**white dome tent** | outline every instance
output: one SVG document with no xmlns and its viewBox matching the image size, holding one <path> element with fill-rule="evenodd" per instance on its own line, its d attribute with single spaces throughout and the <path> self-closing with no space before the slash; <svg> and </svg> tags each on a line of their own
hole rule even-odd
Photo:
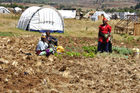
<svg viewBox="0 0 140 93">
<path fill-rule="evenodd" d="M 51 7 L 46 7 L 46 8 L 34 6 L 32 7 L 31 7 L 25 10 L 22 14 L 19 20 L 17 27 L 20 29 L 31 31 L 45 32 L 49 30 L 51 31 L 49 32 L 54 32 L 63 33 L 64 31 L 64 23 L 63 19 L 59 13 L 55 8 Z"/>
<path fill-rule="evenodd" d="M 2 6 L 0 6 L 0 13 L 9 14 L 10 12 L 8 9 Z"/>
<path fill-rule="evenodd" d="M 108 14 L 107 14 L 103 11 L 96 11 L 91 17 L 91 18 L 93 21 L 97 21 L 99 16 L 104 15 L 104 17 L 108 19 L 109 21 L 110 19 L 110 18 Z"/>
</svg>

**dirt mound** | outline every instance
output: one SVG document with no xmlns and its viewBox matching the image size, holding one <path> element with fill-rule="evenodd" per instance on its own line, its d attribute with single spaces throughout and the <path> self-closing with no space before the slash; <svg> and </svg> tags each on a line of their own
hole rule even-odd
<svg viewBox="0 0 140 93">
<path fill-rule="evenodd" d="M 35 51 L 36 45 L 39 39 L 39 37 L 31 36 L 26 36 L 24 37 L 0 37 L 0 92 L 34 92 L 57 93 L 87 93 L 116 92 L 138 93 L 140 90 L 140 64 L 139 60 L 129 59 L 119 57 L 107 56 L 98 55 L 94 58 L 86 58 L 86 59 L 81 57 L 77 58 L 73 57 L 57 58 L 53 55 L 49 57 L 41 56 L 36 56 Z M 69 47 L 73 47 L 73 48 L 77 47 L 77 49 L 83 46 L 92 45 L 97 45 L 97 42 L 91 38 L 86 38 L 66 37 L 58 37 L 60 45 L 64 46 L 64 47 L 67 51 Z"/>
</svg>

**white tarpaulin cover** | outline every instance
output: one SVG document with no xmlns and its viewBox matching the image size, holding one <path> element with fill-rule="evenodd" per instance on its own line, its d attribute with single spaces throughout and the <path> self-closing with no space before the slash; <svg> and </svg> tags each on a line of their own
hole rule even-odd
<svg viewBox="0 0 140 93">
<path fill-rule="evenodd" d="M 127 15 L 136 15 L 136 13 L 125 12 L 121 12 L 119 13 L 120 19 L 127 19 Z"/>
<path fill-rule="evenodd" d="M 15 12 L 21 12 L 23 10 L 21 8 L 17 7 L 14 8 Z"/>
<path fill-rule="evenodd" d="M 7 14 L 11 12 L 7 9 L 7 8 L 0 6 L 0 13 L 6 13 Z"/>
<path fill-rule="evenodd" d="M 97 21 L 98 20 L 98 16 L 104 15 L 105 18 L 109 20 L 110 20 L 109 14 L 108 16 L 104 11 L 96 11 L 91 17 L 91 18 L 93 21 Z"/>
<path fill-rule="evenodd" d="M 63 18 L 76 18 L 76 10 L 58 10 L 60 14 L 61 14 Z"/>
<path fill-rule="evenodd" d="M 19 20 L 17 27 L 24 30 L 34 31 L 45 32 L 48 30 L 51 30 L 51 32 L 58 32 L 63 33 L 64 31 L 64 23 L 63 19 L 59 13 L 58 13 L 56 9 L 51 7 L 45 8 L 34 6 L 32 7 L 31 7 L 25 10 L 22 14 Z"/>
</svg>

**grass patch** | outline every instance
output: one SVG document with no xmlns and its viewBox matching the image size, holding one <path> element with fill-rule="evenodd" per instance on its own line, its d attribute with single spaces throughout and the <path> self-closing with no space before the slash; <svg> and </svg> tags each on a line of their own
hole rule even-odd
<svg viewBox="0 0 140 93">
<path fill-rule="evenodd" d="M 4 19 L 12 19 L 16 20 L 20 18 L 20 14 L 1 14 L 0 17 Z"/>
<path fill-rule="evenodd" d="M 0 32 L 0 36 L 18 36 L 20 34 L 9 32 Z"/>
</svg>

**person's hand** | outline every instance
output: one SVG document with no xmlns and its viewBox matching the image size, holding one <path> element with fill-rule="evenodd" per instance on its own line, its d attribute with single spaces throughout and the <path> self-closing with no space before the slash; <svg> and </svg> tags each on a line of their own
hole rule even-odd
<svg viewBox="0 0 140 93">
<path fill-rule="evenodd" d="M 107 38 L 108 38 L 108 34 L 105 34 L 104 37 Z"/>
<path fill-rule="evenodd" d="M 46 43 L 50 43 L 49 42 L 46 38 L 45 41 Z"/>
</svg>

